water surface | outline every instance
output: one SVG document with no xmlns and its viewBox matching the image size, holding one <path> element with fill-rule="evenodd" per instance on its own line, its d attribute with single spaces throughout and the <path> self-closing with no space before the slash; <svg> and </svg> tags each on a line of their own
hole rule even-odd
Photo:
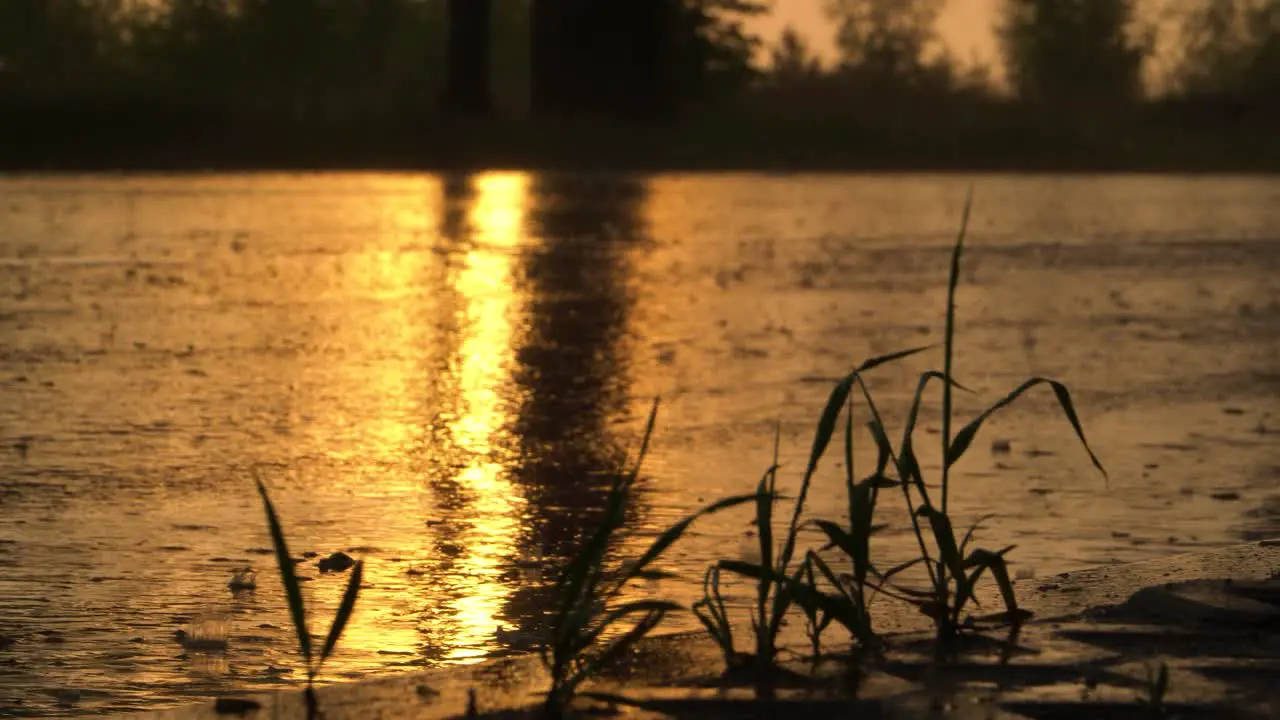
<svg viewBox="0 0 1280 720">
<path fill-rule="evenodd" d="M 1023 581 L 1063 570 L 1239 541 L 1280 531 L 1279 413 L 1280 179 L 1221 177 L 702 175 L 643 177 L 486 174 L 467 176 L 391 175 L 32 176 L 0 179 L 0 637 L 16 640 L 0 651 L 0 714 L 63 714 L 59 691 L 78 690 L 80 712 L 128 710 L 298 681 L 296 655 L 252 479 L 269 484 L 296 553 L 346 551 L 367 560 L 366 587 L 328 679 L 477 660 L 524 644 L 496 628 L 536 629 L 552 605 L 551 572 L 592 526 L 611 473 L 635 445 L 652 397 L 663 403 L 624 553 L 673 520 L 722 495 L 749 491 L 770 460 L 775 423 L 781 428 L 785 484 L 798 481 L 816 418 L 835 377 L 869 355 L 940 341 L 948 253 L 969 185 L 977 194 L 960 292 L 958 377 L 979 393 L 960 404 L 972 413 L 1032 374 L 1066 380 L 1111 481 L 1096 475 L 1046 393 L 994 419 L 959 468 L 952 499 L 961 523 L 992 514 L 978 540 L 991 548 L 1018 543 L 1012 557 Z M 691 603 L 709 560 L 753 556 L 744 516 L 728 514 L 703 521 L 665 563 L 684 577 L 636 589 Z M 898 421 L 921 371 L 939 364 L 937 353 L 878 371 L 871 389 Z M 207 617 L 230 620 L 227 653 L 183 653 L 172 631 Z M 313 559 L 299 566 L 322 634 L 346 580 L 316 571 Z M 810 494 L 813 515 L 841 515 L 841 468 L 828 464 Z M 912 551 L 902 510 L 893 502 L 875 552 L 892 561 Z M 261 569 L 258 591 L 234 596 L 225 586 L 237 566 Z M 935 434 L 933 418 L 920 434 L 926 466 L 936 467 Z M 688 616 L 670 618 L 665 630 L 694 629 Z"/>
</svg>

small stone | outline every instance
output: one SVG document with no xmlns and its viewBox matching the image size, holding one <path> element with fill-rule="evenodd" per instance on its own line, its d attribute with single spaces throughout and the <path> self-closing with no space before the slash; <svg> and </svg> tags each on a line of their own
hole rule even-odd
<svg viewBox="0 0 1280 720">
<path fill-rule="evenodd" d="M 214 708 L 216 713 L 220 715 L 228 714 L 243 715 L 261 708 L 261 703 L 250 699 L 226 698 L 218 698 L 215 702 Z"/>
<path fill-rule="evenodd" d="M 326 558 L 319 560 L 318 567 L 321 573 L 334 572 L 342 572 L 347 570 L 354 566 L 355 562 L 350 556 L 342 552 L 335 552 Z"/>
<path fill-rule="evenodd" d="M 237 571 L 233 577 L 228 583 L 228 586 L 233 593 L 256 589 L 256 573 L 250 566 Z"/>
</svg>

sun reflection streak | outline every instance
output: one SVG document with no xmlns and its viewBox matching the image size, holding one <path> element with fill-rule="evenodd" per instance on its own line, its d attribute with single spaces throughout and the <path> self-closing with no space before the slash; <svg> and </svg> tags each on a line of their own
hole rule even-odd
<svg viewBox="0 0 1280 720">
<path fill-rule="evenodd" d="M 421 320 L 430 311 L 430 294 L 424 281 L 437 261 L 430 253 L 413 246 L 412 236 L 434 221 L 440 210 L 421 200 L 439 193 L 431 183 L 416 181 L 392 184 L 367 211 L 369 217 L 357 222 L 378 227 L 378 232 L 365 239 L 363 247 L 346 255 L 329 297 L 342 300 L 338 334 L 328 340 L 336 346 L 363 350 L 356 362 L 343 364 L 341 381 L 347 401 L 363 400 L 362 407 L 376 408 L 375 412 L 351 414 L 360 421 L 351 428 L 325 426 L 330 434 L 350 433 L 355 442 L 333 444 L 324 451 L 329 457 L 345 462 L 381 468 L 375 483 L 363 482 L 357 491 L 366 496 L 392 498 L 410 496 L 417 491 L 417 479 L 403 469 L 406 451 L 421 442 L 427 430 L 419 420 L 421 350 L 430 331 Z M 331 418 L 343 416 L 330 410 Z"/>
<path fill-rule="evenodd" d="M 430 327 L 422 321 L 431 313 L 430 279 L 439 260 L 415 244 L 413 239 L 435 223 L 441 209 L 428 200 L 439 195 L 438 184 L 425 177 L 404 181 L 389 181 L 377 202 L 361 209 L 370 214 L 352 222 L 380 229 L 343 256 L 341 270 L 329 291 L 340 310 L 332 322 L 335 331 L 324 341 L 347 359 L 334 370 L 323 364 L 313 370 L 327 379 L 322 385 L 341 402 L 326 402 L 323 414 L 304 406 L 297 414 L 322 418 L 313 429 L 329 441 L 323 452 L 351 469 L 338 481 L 360 501 L 351 511 L 380 513 L 421 496 L 420 478 L 413 472 L 411 451 L 422 444 L 428 429 L 421 420 L 423 349 L 430 346 Z M 403 620 L 407 603 L 396 590 L 402 587 L 402 569 L 379 558 L 368 564 L 365 576 L 369 589 L 363 592 L 355 615 L 340 643 L 342 649 L 326 669 L 331 672 L 358 672 L 380 667 L 388 653 L 407 656 L 417 651 L 422 639 L 415 626 Z M 419 543 L 421 525 L 406 516 L 378 524 L 378 534 L 365 537 L 368 546 L 383 545 L 397 553 Z M 304 592 L 321 616 L 334 611 L 342 599 L 343 583 L 311 583 Z M 299 542 L 308 542 L 298 529 L 294 530 Z"/>
<path fill-rule="evenodd" d="M 463 586 L 450 604 L 456 626 L 446 658 L 455 661 L 480 658 L 494 635 L 499 612 L 511 590 L 498 579 L 502 559 L 515 553 L 515 537 L 521 511 L 520 495 L 496 457 L 495 437 L 507 426 L 512 409 L 504 405 L 497 389 L 505 383 L 512 354 L 513 317 L 519 297 L 512 267 L 522 239 L 528 200 L 529 180 L 526 174 L 484 174 L 474 180 L 476 198 L 468 214 L 473 244 L 453 285 L 465 303 L 465 334 L 453 370 L 457 375 L 463 410 L 449 428 L 454 442 L 470 459 L 455 478 L 470 501 L 468 521 L 472 524 L 464 556 L 459 558 Z"/>
<path fill-rule="evenodd" d="M 357 672 L 381 666 L 389 656 L 461 663 L 477 661 L 496 647 L 496 629 L 513 589 L 503 575 L 516 547 L 526 505 L 504 454 L 516 411 L 509 393 L 519 319 L 530 301 L 514 274 L 525 242 L 531 180 L 525 174 L 487 174 L 469 177 L 464 230 L 449 231 L 445 248 L 423 246 L 401 228 L 437 227 L 447 207 L 429 200 L 443 195 L 445 186 L 411 187 L 388 196 L 371 210 L 394 221 L 342 257 L 342 272 L 335 281 L 333 315 L 325 318 L 333 330 L 323 340 L 344 363 L 316 363 L 312 383 L 323 393 L 303 396 L 309 401 L 326 399 L 324 414 L 303 401 L 293 410 L 297 416 L 320 418 L 304 430 L 324 439 L 323 453 L 348 469 L 338 481 L 353 499 L 351 513 L 377 513 L 375 528 L 350 546 L 370 548 L 366 577 L 369 585 L 341 642 L 342 652 L 326 669 L 332 673 Z M 306 587 L 307 600 L 321 617 L 336 610 L 344 588 L 341 582 L 317 582 Z M 294 529 L 298 543 L 314 547 L 330 541 L 324 529 L 313 527 L 311 536 Z M 442 482 L 424 482 L 424 471 L 438 474 Z M 444 362 L 447 378 L 435 378 Z M 398 511 L 407 507 L 420 507 L 420 513 Z M 456 312 L 454 323 L 439 315 Z"/>
</svg>

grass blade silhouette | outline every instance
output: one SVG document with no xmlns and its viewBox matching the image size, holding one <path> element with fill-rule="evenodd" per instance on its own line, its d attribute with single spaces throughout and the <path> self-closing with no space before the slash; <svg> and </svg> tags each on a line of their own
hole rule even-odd
<svg viewBox="0 0 1280 720">
<path fill-rule="evenodd" d="M 881 365 L 908 357 L 927 350 L 930 346 L 921 346 L 876 357 L 866 361 L 843 378 L 831 392 L 816 429 L 812 447 L 790 526 L 790 531 L 779 559 L 780 565 L 784 570 L 789 563 L 794 551 L 795 533 L 811 479 L 835 432 L 837 421 L 846 404 L 854 383 L 864 374 Z"/>
<path fill-rule="evenodd" d="M 611 595 L 615 595 L 628 582 L 647 572 L 647 567 L 680 538 L 697 519 L 710 514 L 751 502 L 765 502 L 758 493 L 724 498 L 708 505 L 670 526 L 659 535 L 641 557 L 629 565 L 617 582 Z"/>
<path fill-rule="evenodd" d="M 316 672 L 333 651 L 353 611 L 362 580 L 363 560 L 356 562 L 333 623 L 326 639 L 316 666 Z"/>
<path fill-rule="evenodd" d="M 1094 465 L 1106 478 L 1108 474 L 1086 439 L 1082 425 L 1076 412 L 1068 389 L 1061 382 L 1041 377 L 1035 377 L 1026 381 L 1006 396 L 982 412 L 957 433 L 947 449 L 945 467 L 949 467 L 959 461 L 970 446 L 984 422 L 994 413 L 1014 402 L 1021 395 L 1039 384 L 1048 384 L 1052 389 L 1063 411 Z"/>
<path fill-rule="evenodd" d="M 300 586 L 294 571 L 294 565 L 279 520 L 264 484 L 259 479 L 255 482 L 264 505 L 277 562 L 283 585 L 290 614 L 298 639 L 299 647 L 308 669 L 309 680 L 313 673 L 311 639 L 307 628 L 305 609 Z"/>
<path fill-rule="evenodd" d="M 947 379 L 953 378 L 955 319 L 956 302 L 955 297 L 960 275 L 960 264 L 972 208 L 973 190 L 972 185 L 967 192 L 960 227 L 953 248 L 949 273 L 944 336 L 944 361 L 943 376 Z M 952 385 L 947 381 L 943 386 L 943 395 L 941 448 L 944 458 L 951 443 Z M 942 470 L 941 509 L 944 515 L 948 510 L 949 466 L 945 463 Z"/>
</svg>

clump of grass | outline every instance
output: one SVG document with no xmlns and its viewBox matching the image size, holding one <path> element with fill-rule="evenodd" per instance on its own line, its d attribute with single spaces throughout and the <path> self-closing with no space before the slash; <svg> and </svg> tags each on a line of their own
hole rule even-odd
<svg viewBox="0 0 1280 720">
<path fill-rule="evenodd" d="M 977 523 L 958 541 L 948 509 L 951 471 L 969 448 L 986 420 L 1029 390 L 1041 384 L 1050 386 L 1063 412 L 1096 468 L 1105 475 L 1105 470 L 1087 442 L 1067 387 L 1058 381 L 1041 377 L 1030 378 L 952 434 L 953 387 L 961 387 L 953 377 L 955 330 L 955 298 L 971 205 L 971 196 L 966 201 L 962 222 L 951 256 L 945 322 L 943 371 L 928 371 L 920 377 L 898 448 L 891 446 L 885 424 L 870 391 L 860 377 L 856 381 L 873 417 L 870 427 L 882 457 L 888 458 L 897 476 L 894 482 L 902 490 L 923 563 L 929 572 L 930 587 L 924 591 L 901 589 L 907 599 L 934 620 L 939 640 L 952 639 L 961 625 L 962 612 L 974 598 L 974 588 L 983 574 L 989 572 L 996 581 L 1005 606 L 1005 617 L 1016 622 L 1028 615 L 1019 608 L 1004 557 L 1014 546 L 995 551 L 979 548 L 967 550 L 977 528 Z M 942 382 L 941 434 L 942 466 L 938 499 L 930 494 L 912 442 L 924 394 L 932 380 Z"/>
<path fill-rule="evenodd" d="M 803 601 L 816 602 L 827 609 L 826 616 L 840 618 L 856 644 L 865 649 L 876 649 L 879 644 L 871 622 L 871 605 L 875 594 L 868 595 L 868 590 L 894 594 L 885 587 L 892 577 L 920 562 L 916 559 L 882 572 L 871 562 L 870 539 L 886 525 L 873 523 L 880 490 L 895 487 L 899 484 L 886 476 L 889 454 L 881 447 L 874 472 L 861 479 L 856 479 L 854 459 L 854 410 L 851 384 L 847 392 L 843 392 L 845 408 L 844 443 L 844 459 L 848 528 L 829 520 L 817 519 L 809 521 L 829 539 L 822 551 L 837 549 L 849 562 L 849 572 L 836 573 L 816 551 L 808 551 L 807 562 L 819 571 L 831 591 L 822 591 L 810 570 L 807 580 L 808 591 L 799 593 Z M 860 374 L 854 381 L 861 382 Z M 807 615 L 813 611 L 806 608 Z"/>
<path fill-rule="evenodd" d="M 860 364 L 836 385 L 819 420 L 798 495 L 780 547 L 775 547 L 772 525 L 778 466 L 778 441 L 775 437 L 774 461 L 758 484 L 755 524 L 758 530 L 760 563 L 725 560 L 717 562 L 716 582 L 708 583 L 707 596 L 694 607 L 724 652 L 730 670 L 739 669 L 749 661 L 758 678 L 764 679 L 774 670 L 778 636 L 786 615 L 793 605 L 798 605 L 810 620 L 817 634 L 833 621 L 845 627 L 859 643 L 870 645 L 875 641 L 861 588 L 853 596 L 815 552 L 807 552 L 804 559 L 793 567 L 805 502 L 813 477 L 835 434 L 842 411 L 856 382 L 867 372 L 879 366 L 924 351 L 921 347 L 880 356 Z M 723 602 L 718 590 L 718 570 L 726 570 L 756 582 L 756 602 L 752 612 L 752 627 L 756 640 L 754 656 L 744 656 L 724 641 L 732 638 L 725 630 L 728 621 L 723 619 Z M 813 578 L 815 568 L 835 585 L 834 592 L 826 592 L 804 578 Z M 852 473 L 852 430 L 846 429 L 846 465 L 848 473 Z M 860 573 L 870 568 L 868 557 L 855 571 Z M 870 478 L 865 487 L 876 487 Z"/>
<path fill-rule="evenodd" d="M 756 527 L 761 563 L 757 565 L 724 561 L 709 568 L 704 579 L 704 598 L 693 605 L 692 610 L 719 646 L 729 671 L 751 668 L 753 661 L 763 657 L 772 662 L 776 629 L 771 632 L 766 620 L 770 615 L 770 600 L 776 599 L 772 584 L 773 578 L 764 568 L 773 569 L 771 557 L 774 550 L 772 536 L 773 503 L 776 499 L 776 483 L 780 434 L 780 427 L 775 433 L 775 438 L 772 463 L 762 476 L 757 486 L 756 514 L 753 523 Z M 756 651 L 754 655 L 737 651 L 734 643 L 731 626 L 720 589 L 721 569 L 727 569 L 738 574 L 751 575 L 757 580 L 756 604 L 752 617 L 752 626 L 756 642 Z M 789 604 L 789 598 L 783 597 L 780 601 Z"/>
<path fill-rule="evenodd" d="M 300 585 L 294 570 L 295 566 L 288 548 L 284 532 L 264 484 L 258 479 L 256 484 L 265 509 L 278 567 L 280 573 L 288 607 L 298 642 L 299 652 L 305 663 L 307 675 L 305 694 L 308 710 L 308 717 L 315 717 L 318 713 L 314 690 L 314 680 L 324 663 L 332 654 L 353 611 L 362 580 L 363 560 L 357 561 L 352 570 L 347 586 L 328 634 L 318 655 L 314 652 L 311 636 L 307 627 L 307 616 Z"/>
<path fill-rule="evenodd" d="M 703 598 L 692 605 L 692 610 L 721 651 L 726 667 L 731 669 L 743 664 L 736 649 L 732 627 L 720 589 L 721 569 L 719 565 L 710 565 L 704 574 L 703 589 Z"/>
<path fill-rule="evenodd" d="M 759 674 L 774 669 L 778 632 L 792 604 L 803 610 L 814 655 L 821 651 L 821 633 L 832 621 L 844 626 L 858 647 L 877 647 L 869 606 L 880 592 L 913 604 L 934 620 L 938 638 L 946 642 L 958 632 L 965 609 L 974 601 L 974 588 L 986 572 L 995 578 L 1005 606 L 1004 618 L 1019 622 L 1028 614 L 1019 609 L 1005 559 L 1012 546 L 996 551 L 970 547 L 981 519 L 958 539 L 948 512 L 951 471 L 973 442 L 986 419 L 1041 383 L 1049 386 L 1093 464 L 1105 475 L 1105 470 L 1087 442 L 1066 385 L 1047 378 L 1030 378 L 952 434 L 953 389 L 966 389 L 954 379 L 956 294 L 972 196 L 966 200 L 961 226 L 951 254 L 945 321 L 943 368 L 920 375 L 899 445 L 893 446 L 884 419 L 865 381 L 865 374 L 876 367 L 929 349 L 916 348 L 874 358 L 855 368 L 834 386 L 821 416 L 792 516 L 780 548 L 774 548 L 772 525 L 778 466 L 776 440 L 773 463 L 761 479 L 757 491 L 756 520 L 761 561 L 754 563 L 722 559 L 706 571 L 703 597 L 693 609 L 718 645 L 731 672 L 750 663 Z M 835 432 L 844 410 L 844 463 L 849 525 L 815 518 L 802 526 L 800 519 L 813 475 Z M 901 489 L 919 549 L 919 556 L 882 572 L 871 559 L 870 538 L 884 526 L 874 522 L 880 490 Z M 938 498 L 929 491 L 913 443 L 925 392 L 934 381 L 942 382 L 942 467 Z M 731 572 L 756 582 L 756 599 L 751 616 L 756 655 L 738 653 L 720 589 L 721 571 Z M 853 395 L 860 394 L 872 416 L 868 425 L 877 450 L 876 468 L 860 479 L 854 471 Z M 802 562 L 793 567 L 799 529 L 812 525 L 827 537 L 826 550 L 836 549 L 849 561 L 847 570 L 837 571 L 817 552 L 808 549 Z M 901 587 L 893 582 L 894 577 L 917 564 L 926 566 L 930 585 L 924 590 Z"/>
<path fill-rule="evenodd" d="M 811 656 L 815 661 L 822 657 L 822 636 L 834 617 L 817 605 L 801 603 L 801 608 L 805 618 L 804 632 L 810 643 Z M 814 559 L 816 555 L 807 556 L 803 564 L 802 583 L 809 587 L 817 587 L 817 580 L 814 574 Z"/>
<path fill-rule="evenodd" d="M 614 579 L 608 579 L 605 568 L 608 551 L 613 539 L 623 528 L 626 509 L 631 499 L 655 424 L 658 406 L 655 400 L 647 422 L 638 458 L 630 471 L 617 473 L 606 500 L 604 514 L 599 525 L 560 575 L 554 589 L 559 601 L 551 626 L 549 640 L 542 648 L 542 658 L 552 679 L 544 705 L 544 717 L 564 718 L 581 685 L 628 651 L 637 642 L 658 626 L 667 613 L 683 609 L 679 604 L 664 600 L 638 600 L 617 602 L 632 580 L 657 580 L 670 575 L 649 567 L 700 517 L 755 500 L 755 495 L 731 497 L 713 503 L 669 527 L 659 535 L 640 557 L 624 564 Z"/>
</svg>

